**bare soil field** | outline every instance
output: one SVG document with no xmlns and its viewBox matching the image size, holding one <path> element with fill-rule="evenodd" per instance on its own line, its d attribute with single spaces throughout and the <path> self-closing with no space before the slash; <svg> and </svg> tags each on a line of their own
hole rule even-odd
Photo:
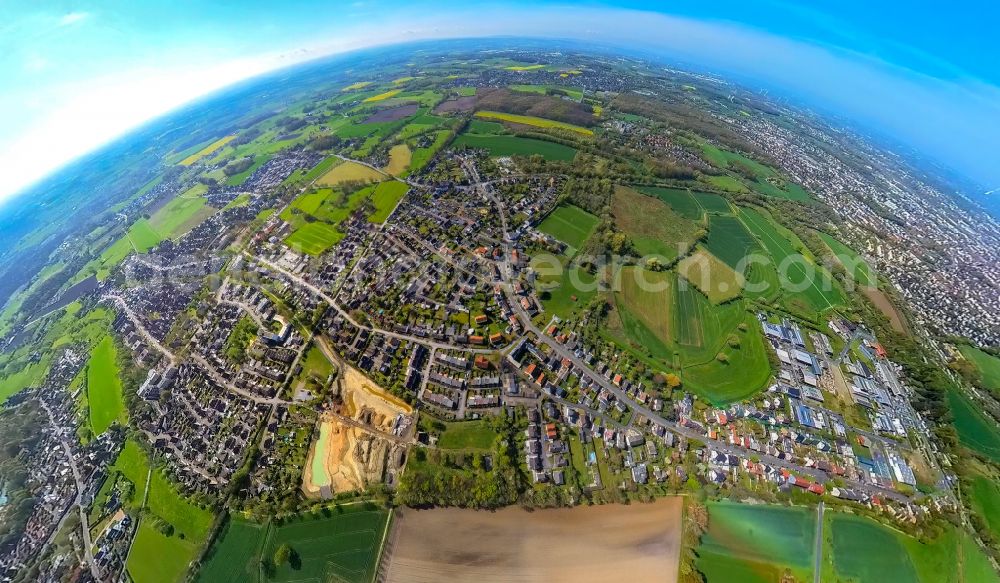
<svg viewBox="0 0 1000 583">
<path fill-rule="evenodd" d="M 401 120 L 416 113 L 418 109 L 418 104 L 409 104 L 390 108 L 381 109 L 365 119 L 363 123 L 390 122 Z"/>
<path fill-rule="evenodd" d="M 434 109 L 433 113 L 437 114 L 441 113 L 462 112 L 471 111 L 475 105 L 476 101 L 476 96 L 464 96 L 454 99 L 446 100 L 440 104 Z"/>
<path fill-rule="evenodd" d="M 889 318 L 892 327 L 895 331 L 910 335 L 910 332 L 903 317 L 882 290 L 866 286 L 859 286 L 865 295 Z"/>
<path fill-rule="evenodd" d="M 613 505 L 540 510 L 531 513 L 515 506 L 492 512 L 446 508 L 427 510 L 403 509 L 394 525 L 386 581 L 411 583 L 475 581 L 479 583 L 508 582 L 557 582 L 578 583 L 615 581 L 676 583 L 677 579 L 681 532 L 682 499 L 675 496 L 651 504 Z"/>
</svg>

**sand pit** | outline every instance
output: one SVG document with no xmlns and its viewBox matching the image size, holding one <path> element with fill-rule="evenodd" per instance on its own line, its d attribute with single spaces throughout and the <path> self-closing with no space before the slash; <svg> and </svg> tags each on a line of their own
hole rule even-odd
<svg viewBox="0 0 1000 583">
<path fill-rule="evenodd" d="M 321 420 L 320 425 L 320 436 L 311 447 L 303 473 L 303 490 L 310 497 L 327 497 L 332 493 L 356 490 L 364 486 L 361 470 L 353 454 L 360 430 L 345 426 L 332 420 Z"/>
<path fill-rule="evenodd" d="M 397 415 L 401 413 L 410 414 L 414 411 L 411 406 L 377 385 L 354 367 L 346 366 L 344 372 L 341 396 L 345 405 L 344 415 L 352 418 L 383 431 L 389 431 Z"/>
<path fill-rule="evenodd" d="M 456 509 L 402 510 L 394 530 L 387 578 L 388 582 L 428 582 L 442 583 L 464 581 L 491 582 L 558 582 L 577 583 L 614 581 L 675 583 L 677 579 L 681 534 L 682 498 L 666 498 L 650 504 L 592 506 L 529 512 L 513 507 L 491 512 Z"/>
</svg>

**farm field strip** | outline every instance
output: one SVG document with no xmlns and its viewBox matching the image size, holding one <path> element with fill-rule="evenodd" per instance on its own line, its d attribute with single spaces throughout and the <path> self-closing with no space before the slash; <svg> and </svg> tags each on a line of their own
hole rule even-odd
<svg viewBox="0 0 1000 583">
<path fill-rule="evenodd" d="M 512 123 L 545 128 L 552 128 L 570 131 L 586 136 L 594 136 L 593 130 L 572 124 L 531 116 L 521 115 L 492 111 L 480 111 L 475 114 L 476 117 L 483 119 L 497 120 Z"/>
</svg>

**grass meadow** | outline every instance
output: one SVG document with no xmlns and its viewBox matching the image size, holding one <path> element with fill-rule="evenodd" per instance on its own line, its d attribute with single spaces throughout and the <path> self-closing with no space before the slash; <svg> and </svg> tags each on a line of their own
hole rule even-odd
<svg viewBox="0 0 1000 583">
<path fill-rule="evenodd" d="M 90 424 L 95 435 L 103 434 L 115 421 L 124 424 L 128 421 L 122 397 L 122 387 L 117 360 L 117 352 L 112 336 L 106 336 L 93 350 L 87 365 L 87 396 Z"/>
<path fill-rule="evenodd" d="M 787 568 L 799 581 L 811 581 L 814 568 L 816 515 L 813 509 L 765 505 L 753 505 L 724 502 L 709 502 L 709 528 L 697 549 L 698 558 L 697 567 L 708 583 L 724 583 L 738 581 L 742 583 L 778 583 Z"/>
<path fill-rule="evenodd" d="M 559 206 L 553 211 L 538 225 L 538 229 L 571 247 L 575 250 L 579 249 L 596 228 L 599 221 L 598 217 L 576 206 L 565 204 Z"/>
<path fill-rule="evenodd" d="M 331 508 L 260 524 L 232 518 L 210 550 L 196 580 L 206 582 L 318 582 L 371 583 L 375 576 L 383 537 L 390 512 L 365 503 Z M 273 565 L 275 550 L 283 544 L 289 545 L 298 559 L 282 565 Z M 262 573 L 262 561 L 269 563 L 270 573 Z"/>
</svg>

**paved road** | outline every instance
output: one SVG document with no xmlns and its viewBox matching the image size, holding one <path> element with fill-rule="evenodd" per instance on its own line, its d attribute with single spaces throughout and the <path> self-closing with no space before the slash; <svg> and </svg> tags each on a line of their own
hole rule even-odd
<svg viewBox="0 0 1000 583">
<path fill-rule="evenodd" d="M 416 343 L 442 350 L 460 350 L 472 353 L 491 353 L 496 351 L 491 348 L 474 348 L 463 345 L 454 345 L 383 329 L 359 323 L 330 296 L 319 288 L 296 275 L 265 259 L 253 256 L 247 253 L 247 257 L 274 271 L 278 272 L 297 284 L 305 288 L 324 301 L 350 323 L 357 328 L 366 330 L 389 337 Z"/>
<path fill-rule="evenodd" d="M 173 353 L 167 349 L 145 329 L 141 322 L 131 309 L 125 299 L 113 293 L 104 296 L 102 300 L 112 301 L 118 304 L 132 322 L 134 326 L 141 336 L 143 336 L 147 343 L 159 352 L 168 358 L 171 365 L 175 363 L 176 359 Z"/>
</svg>

